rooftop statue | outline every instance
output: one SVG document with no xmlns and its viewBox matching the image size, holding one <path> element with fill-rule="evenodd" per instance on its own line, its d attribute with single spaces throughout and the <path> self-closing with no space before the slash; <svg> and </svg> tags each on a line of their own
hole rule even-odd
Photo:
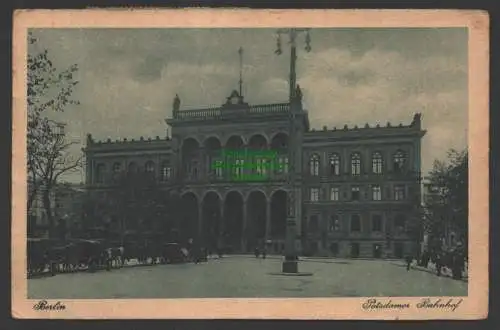
<svg viewBox="0 0 500 330">
<path fill-rule="evenodd" d="M 300 102 L 301 100 L 302 102 L 302 97 L 303 95 L 301 90 L 300 85 L 297 85 L 296 90 L 296 100 Z"/>
<path fill-rule="evenodd" d="M 181 101 L 178 95 L 179 94 L 176 94 L 174 100 L 173 105 L 173 109 L 174 111 L 178 111 L 180 109 L 180 105 Z"/>
</svg>

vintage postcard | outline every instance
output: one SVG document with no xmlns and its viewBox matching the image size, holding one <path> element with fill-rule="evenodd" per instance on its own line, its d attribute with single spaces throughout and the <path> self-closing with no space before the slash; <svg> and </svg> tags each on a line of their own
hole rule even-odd
<svg viewBox="0 0 500 330">
<path fill-rule="evenodd" d="M 288 10 L 119 10 L 19 11 L 14 14 L 14 57 L 12 265 L 12 315 L 17 318 L 105 319 L 110 318 L 214 319 L 485 319 L 488 308 L 488 173 L 489 17 L 480 11 Z"/>
</svg>

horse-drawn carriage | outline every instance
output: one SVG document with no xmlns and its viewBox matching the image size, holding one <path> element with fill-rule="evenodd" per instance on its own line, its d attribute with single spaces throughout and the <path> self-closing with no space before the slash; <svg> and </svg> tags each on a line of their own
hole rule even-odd
<svg viewBox="0 0 500 330">
<path fill-rule="evenodd" d="M 110 270 L 116 267 L 120 267 L 135 260 L 138 264 L 147 265 L 161 264 L 168 263 L 175 264 L 179 263 L 207 261 L 207 250 L 198 243 L 189 242 L 182 244 L 175 242 L 168 242 L 167 237 L 161 233 L 128 231 L 120 235 L 114 235 L 108 233 L 97 238 L 91 238 L 87 235 L 81 235 L 85 238 L 76 238 L 60 240 L 54 239 L 29 238 L 27 251 L 28 267 L 28 276 L 49 271 L 53 275 L 60 272 L 76 271 L 86 269 L 92 271 L 100 269 Z"/>
<path fill-rule="evenodd" d="M 53 275 L 59 272 L 76 271 L 82 268 L 86 268 L 93 269 L 97 267 L 105 265 L 106 259 L 106 250 L 104 241 L 100 240 L 76 239 L 59 240 L 55 239 L 35 238 L 28 238 L 27 250 L 28 270 L 28 276 L 31 276 L 44 273 L 48 271 Z"/>
</svg>

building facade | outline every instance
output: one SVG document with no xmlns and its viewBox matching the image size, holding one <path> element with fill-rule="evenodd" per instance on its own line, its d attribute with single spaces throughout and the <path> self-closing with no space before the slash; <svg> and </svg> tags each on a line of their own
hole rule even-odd
<svg viewBox="0 0 500 330">
<path fill-rule="evenodd" d="M 181 211 L 178 215 L 177 226 L 183 237 L 199 237 L 206 241 L 221 238 L 236 251 L 247 252 L 264 240 L 273 254 L 283 252 L 286 226 L 287 177 L 289 161 L 288 156 L 288 136 L 292 103 L 250 105 L 234 90 L 223 105 L 204 109 L 182 110 L 178 96 L 173 102 L 172 117 L 165 119 L 172 135 L 164 138 L 110 141 L 96 141 L 88 134 L 85 152 L 87 161 L 86 185 L 90 193 L 103 200 L 116 186 L 112 178 L 122 172 L 145 172 L 154 177 L 166 196 L 179 195 Z M 300 100 L 295 100 L 296 182 L 296 244 L 302 254 L 349 257 L 401 257 L 414 251 L 416 243 L 409 233 L 412 223 L 418 221 L 421 203 L 421 191 L 419 179 L 421 169 L 420 144 L 425 132 L 421 127 L 420 114 L 415 114 L 409 125 L 350 127 L 316 130 L 310 128 L 308 114 Z M 273 160 L 262 156 L 272 150 Z M 254 180 L 244 180 L 252 173 Z M 239 152 L 231 154 L 227 150 Z"/>
</svg>

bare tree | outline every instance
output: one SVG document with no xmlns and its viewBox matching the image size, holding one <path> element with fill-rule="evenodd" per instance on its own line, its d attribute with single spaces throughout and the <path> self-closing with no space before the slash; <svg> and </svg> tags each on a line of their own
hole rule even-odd
<svg viewBox="0 0 500 330">
<path fill-rule="evenodd" d="M 51 194 L 56 186 L 59 179 L 63 174 L 79 170 L 82 164 L 82 156 L 72 156 L 68 149 L 77 142 L 67 141 L 64 132 L 51 129 L 46 132 L 51 136 L 46 138 L 46 144 L 39 147 L 40 156 L 34 159 L 34 166 L 36 174 L 39 179 L 40 184 L 39 188 L 42 195 L 42 200 L 49 224 L 50 232 L 54 229 L 53 208 L 51 204 Z"/>
<path fill-rule="evenodd" d="M 38 50 L 37 45 L 37 40 L 30 32 L 28 36 L 29 50 L 27 64 L 27 96 L 28 110 L 27 145 L 27 165 L 29 185 L 28 198 L 28 212 L 32 207 L 35 199 L 41 192 L 44 206 L 47 213 L 50 228 L 53 228 L 52 208 L 50 204 L 50 195 L 60 176 L 68 172 L 78 169 L 81 164 L 81 157 L 74 158 L 70 155 L 69 148 L 75 142 L 68 142 L 65 137 L 63 126 L 49 119 L 50 113 L 62 112 L 70 105 L 79 104 L 79 102 L 70 98 L 78 82 L 74 78 L 74 74 L 78 69 L 76 64 L 62 71 L 57 70 L 50 59 L 47 50 Z"/>
</svg>

